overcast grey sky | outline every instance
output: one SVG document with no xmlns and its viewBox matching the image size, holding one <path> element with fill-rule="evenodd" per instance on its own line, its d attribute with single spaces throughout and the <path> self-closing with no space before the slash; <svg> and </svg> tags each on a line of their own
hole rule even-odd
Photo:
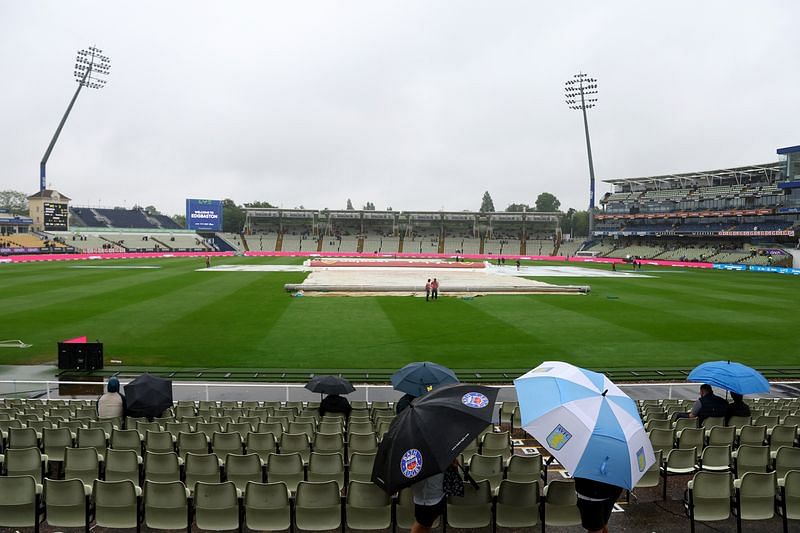
<svg viewBox="0 0 800 533">
<path fill-rule="evenodd" d="M 563 83 L 581 69 L 599 78 L 599 105 L 589 113 L 597 180 L 711 169 L 777 160 L 776 147 L 800 144 L 797 120 L 800 1 L 576 1 L 566 2 L 438 0 L 249 2 L 239 1 L 0 1 L 0 67 L 6 74 L 0 89 L 0 188 L 36 192 L 39 161 L 76 86 L 72 73 L 76 50 L 95 44 L 112 58 L 112 72 L 105 90 L 83 90 L 48 164 L 48 184 L 72 198 L 74 205 L 128 206 L 153 204 L 167 214 L 183 213 L 185 198 L 232 198 L 238 203 L 261 200 L 285 207 L 344 208 L 348 197 L 358 208 L 368 201 L 397 210 L 477 209 L 487 188 L 498 210 L 513 202 L 533 203 L 541 191 L 553 192 L 566 207 L 585 208 L 588 198 L 588 173 L 580 113 L 564 105 Z M 598 181 L 598 195 L 609 189 Z"/>
</svg>

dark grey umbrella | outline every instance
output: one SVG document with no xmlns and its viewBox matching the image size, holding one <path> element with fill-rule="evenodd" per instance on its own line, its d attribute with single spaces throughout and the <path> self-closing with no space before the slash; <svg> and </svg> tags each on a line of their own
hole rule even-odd
<svg viewBox="0 0 800 533">
<path fill-rule="evenodd" d="M 128 416 L 137 417 L 158 417 L 173 404 L 172 381 L 148 374 L 142 374 L 124 386 L 124 392 L 126 397 L 127 411 Z"/>
<path fill-rule="evenodd" d="M 310 391 L 323 394 L 337 394 L 339 395 L 352 393 L 356 390 L 347 379 L 338 376 L 328 375 L 323 375 L 319 376 L 315 376 L 304 386 Z"/>
</svg>

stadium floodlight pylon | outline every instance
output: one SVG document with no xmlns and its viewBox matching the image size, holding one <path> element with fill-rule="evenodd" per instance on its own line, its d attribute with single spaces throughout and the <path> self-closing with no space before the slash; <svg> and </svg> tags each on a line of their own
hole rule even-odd
<svg viewBox="0 0 800 533">
<path fill-rule="evenodd" d="M 46 188 L 46 164 L 64 125 L 82 88 L 101 89 L 106 85 L 106 78 L 110 72 L 111 65 L 110 58 L 103 54 L 102 50 L 94 46 L 77 51 L 74 73 L 78 86 L 53 136 L 40 163 L 40 192 Z"/>
<path fill-rule="evenodd" d="M 571 79 L 565 82 L 565 92 L 566 102 L 569 108 L 582 111 L 588 159 L 590 178 L 589 221 L 589 236 L 591 237 L 594 227 L 593 217 L 595 206 L 595 177 L 586 110 L 595 106 L 597 102 L 597 80 L 584 73 L 580 72 Z"/>
</svg>

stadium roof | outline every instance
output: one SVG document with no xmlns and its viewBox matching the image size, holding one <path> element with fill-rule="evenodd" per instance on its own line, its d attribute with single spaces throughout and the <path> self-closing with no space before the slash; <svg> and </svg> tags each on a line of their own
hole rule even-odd
<svg viewBox="0 0 800 533">
<path fill-rule="evenodd" d="M 614 185 L 633 184 L 647 186 L 654 186 L 678 183 L 682 184 L 698 182 L 704 180 L 709 183 L 715 179 L 728 178 L 755 177 L 762 178 L 779 173 L 784 169 L 786 163 L 778 162 L 760 164 L 708 171 L 703 171 L 675 174 L 670 174 L 655 176 L 643 177 L 608 179 L 603 181 Z"/>
<path fill-rule="evenodd" d="M 777 154 L 782 155 L 784 155 L 792 153 L 796 153 L 800 152 L 800 145 L 795 145 L 797 146 L 794 146 L 782 148 L 777 149 Z"/>
</svg>

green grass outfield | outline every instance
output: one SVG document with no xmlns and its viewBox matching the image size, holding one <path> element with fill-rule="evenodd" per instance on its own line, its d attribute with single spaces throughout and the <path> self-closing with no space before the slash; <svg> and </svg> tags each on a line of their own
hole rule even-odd
<svg viewBox="0 0 800 533">
<path fill-rule="evenodd" d="M 628 367 L 690 367 L 707 360 L 731 359 L 757 366 L 800 365 L 800 340 L 797 324 L 800 278 L 775 274 L 681 269 L 651 268 L 653 278 L 541 278 L 551 284 L 591 284 L 589 296 L 539 295 L 497 295 L 468 299 L 444 298 L 432 303 L 412 297 L 354 297 L 292 298 L 282 290 L 283 284 L 302 282 L 305 273 L 237 272 L 200 272 L 202 258 L 123 261 L 64 262 L 0 265 L 0 340 L 19 339 L 34 346 L 28 349 L 0 348 L 0 364 L 55 362 L 57 341 L 83 335 L 104 341 L 107 359 L 121 359 L 125 366 L 289 368 L 395 368 L 414 360 L 433 360 L 455 368 L 530 368 L 547 359 L 558 359 L 593 368 Z M 299 263 L 303 260 L 234 257 L 215 260 L 215 265 L 239 263 Z M 75 269 L 79 265 L 106 266 L 158 266 L 154 269 Z"/>
</svg>

